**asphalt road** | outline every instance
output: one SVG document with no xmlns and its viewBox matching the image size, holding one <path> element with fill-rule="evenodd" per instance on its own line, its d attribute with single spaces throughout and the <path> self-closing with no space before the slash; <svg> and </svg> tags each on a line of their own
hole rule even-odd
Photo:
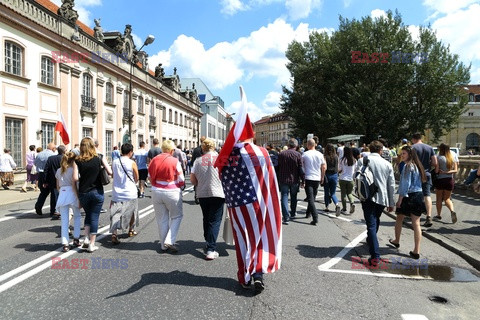
<svg viewBox="0 0 480 320">
<path fill-rule="evenodd" d="M 213 261 L 204 260 L 202 218 L 200 207 L 194 204 L 192 191 L 187 189 L 184 196 L 184 216 L 177 242 L 181 250 L 176 254 L 160 253 L 157 230 L 149 189 L 145 199 L 140 199 L 141 220 L 136 237 L 120 237 L 121 245 L 112 246 L 108 234 L 99 241 L 100 249 L 93 253 L 71 251 L 65 254 L 60 253 L 60 221 L 50 221 L 48 214 L 40 217 L 33 213 L 33 200 L 0 210 L 0 318 L 7 319 L 93 318 L 114 319 L 138 318 L 145 319 L 426 319 L 477 319 L 480 284 L 477 272 L 458 256 L 425 238 L 422 243 L 421 255 L 429 269 L 410 268 L 408 254 L 413 247 L 413 231 L 404 229 L 400 250 L 387 247 L 388 239 L 393 236 L 393 220 L 383 216 L 379 236 L 383 258 L 402 262 L 384 264 L 385 270 L 358 269 L 351 257 L 368 257 L 364 236 L 365 228 L 359 203 L 355 213 L 338 219 L 321 214 L 318 226 L 311 226 L 304 217 L 306 202 L 299 201 L 299 219 L 283 227 L 283 253 L 281 270 L 265 276 L 266 290 L 257 296 L 239 286 L 236 280 L 236 263 L 234 247 L 225 244 L 220 233 L 219 240 L 219 258 Z M 62 269 L 52 269 L 52 260 L 56 257 L 64 258 L 69 263 L 61 262 Z M 102 213 L 100 226 L 108 226 L 108 213 Z M 434 296 L 444 297 L 448 302 L 440 303 L 430 300 Z M 109 205 L 111 193 L 106 193 L 105 209 Z M 76 261 L 80 268 L 68 269 Z M 305 194 L 302 189 L 298 199 L 303 199 Z M 1 219 L 8 216 L 16 217 L 8 220 Z M 324 208 L 319 202 L 316 208 Z"/>
</svg>

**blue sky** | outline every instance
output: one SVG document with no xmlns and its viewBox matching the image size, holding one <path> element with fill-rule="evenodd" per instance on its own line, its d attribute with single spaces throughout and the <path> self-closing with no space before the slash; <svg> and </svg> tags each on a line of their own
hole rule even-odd
<svg viewBox="0 0 480 320">
<path fill-rule="evenodd" d="M 351 19 L 366 16 L 378 17 L 388 10 L 399 10 L 405 24 L 409 26 L 414 37 L 419 25 L 431 25 L 437 32 L 437 37 L 450 46 L 452 52 L 457 53 L 467 65 L 471 62 L 471 83 L 480 83 L 480 42 L 477 34 L 480 29 L 480 0 L 407 0 L 403 1 L 381 0 L 135 0 L 76 0 L 75 5 L 83 22 L 93 27 L 93 18 L 101 18 L 101 25 L 105 31 L 124 30 L 125 25 L 130 23 L 138 46 L 149 33 L 155 36 L 155 42 L 146 48 L 149 58 L 149 65 L 152 70 L 158 63 L 162 63 L 167 74 L 173 74 L 173 68 L 177 67 L 180 77 L 200 77 L 215 95 L 220 96 L 224 101 L 227 112 L 235 113 L 239 105 L 239 85 L 243 85 L 249 101 L 249 112 L 254 121 L 265 115 L 278 112 L 278 105 L 282 84 L 289 86 L 289 74 L 285 66 L 287 61 L 284 54 L 291 40 L 305 41 L 312 30 L 332 31 L 338 28 L 338 15 Z M 62 0 L 54 0 L 58 5 Z"/>
</svg>

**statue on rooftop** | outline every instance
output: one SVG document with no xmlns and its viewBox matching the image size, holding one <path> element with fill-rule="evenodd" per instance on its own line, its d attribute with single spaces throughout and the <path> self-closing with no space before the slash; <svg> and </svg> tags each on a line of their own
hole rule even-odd
<svg viewBox="0 0 480 320">
<path fill-rule="evenodd" d="M 61 16 L 73 24 L 75 24 L 79 16 L 76 10 L 73 9 L 74 5 L 74 0 L 62 0 L 62 4 L 60 8 L 58 9 L 57 14 Z"/>
<path fill-rule="evenodd" d="M 164 77 L 165 75 L 164 68 L 162 67 L 162 63 L 160 63 L 156 66 L 155 71 L 155 76 L 156 78 L 160 78 L 160 79 Z"/>
<path fill-rule="evenodd" d="M 94 19 L 95 24 L 94 31 L 94 37 L 98 40 L 102 42 L 104 41 L 103 29 L 102 28 L 100 24 L 101 19 L 100 18 L 98 19 Z"/>
</svg>

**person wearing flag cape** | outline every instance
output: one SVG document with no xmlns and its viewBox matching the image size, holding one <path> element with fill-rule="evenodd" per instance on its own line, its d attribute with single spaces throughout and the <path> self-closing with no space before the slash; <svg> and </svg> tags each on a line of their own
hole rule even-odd
<svg viewBox="0 0 480 320">
<path fill-rule="evenodd" d="M 237 276 L 240 284 L 245 288 L 251 288 L 252 279 L 256 294 L 262 292 L 265 287 L 262 276 L 266 273 L 272 273 L 279 269 L 281 264 L 282 244 L 282 220 L 276 175 L 267 150 L 253 144 L 254 132 L 246 110 L 247 100 L 242 87 L 240 85 L 241 106 L 237 120 L 228 135 L 224 145 L 214 165 L 218 168 L 232 225 L 238 268 Z"/>
</svg>

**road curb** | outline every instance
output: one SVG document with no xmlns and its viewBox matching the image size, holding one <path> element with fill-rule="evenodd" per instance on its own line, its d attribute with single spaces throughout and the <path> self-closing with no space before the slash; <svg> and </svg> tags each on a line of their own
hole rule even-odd
<svg viewBox="0 0 480 320">
<path fill-rule="evenodd" d="M 422 230 L 422 235 L 426 238 L 453 252 L 461 257 L 476 269 L 480 272 L 480 254 L 477 253 L 441 235 L 434 233 L 429 233 L 428 231 Z M 396 220 L 396 214 L 384 211 L 386 215 L 395 220 Z M 403 224 L 413 230 L 411 222 L 404 221 Z"/>
</svg>

